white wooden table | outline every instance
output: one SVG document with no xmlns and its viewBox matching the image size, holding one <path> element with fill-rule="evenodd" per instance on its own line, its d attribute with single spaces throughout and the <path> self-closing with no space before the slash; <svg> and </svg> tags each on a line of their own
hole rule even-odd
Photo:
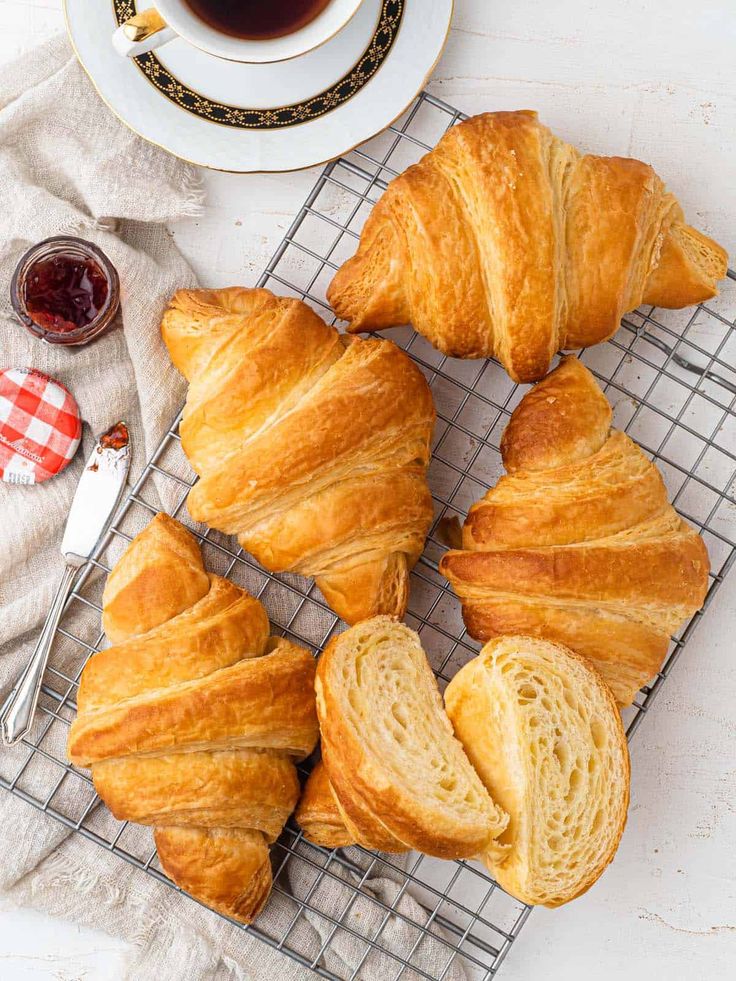
<svg viewBox="0 0 736 981">
<path fill-rule="evenodd" d="M 653 164 L 679 198 L 692 221 L 736 254 L 736 193 L 734 178 L 736 115 L 736 11 L 731 0 L 556 0 L 458 0 L 450 43 L 429 88 L 466 111 L 535 107 L 545 122 L 570 141 L 596 152 L 637 156 Z M 668 978 L 711 981 L 733 977 L 736 947 L 736 672 L 733 653 L 736 630 L 736 575 L 726 585 L 634 740 L 632 802 L 627 830 L 613 866 L 585 897 L 558 911 L 536 910 L 501 971 L 503 981 L 558 981 Z M 180 223 L 171 230 L 205 285 L 252 284 L 311 186 L 316 171 L 279 176 L 207 174 L 208 206 L 204 217 Z M 28 911 L 0 908 L 0 977 L 5 981 L 52 978 L 61 981 L 115 981 L 125 975 L 126 944 Z M 64 27 L 60 0 L 0 0 L 0 86 L 3 62 Z"/>
</svg>

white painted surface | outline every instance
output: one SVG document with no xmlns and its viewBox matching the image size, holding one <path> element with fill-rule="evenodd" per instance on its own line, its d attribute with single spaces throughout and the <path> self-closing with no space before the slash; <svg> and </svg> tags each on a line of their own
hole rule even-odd
<svg viewBox="0 0 736 981">
<path fill-rule="evenodd" d="M 458 0 L 454 31 L 430 88 L 466 110 L 531 107 L 564 137 L 594 151 L 635 155 L 653 163 L 679 197 L 692 221 L 736 252 L 734 164 L 736 117 L 736 14 L 731 0 L 627 0 L 605 3 L 596 0 Z M 736 954 L 736 692 L 733 644 L 736 628 L 736 574 L 725 587 L 636 737 L 632 750 L 633 780 L 629 825 L 613 866 L 587 896 L 558 911 L 535 911 L 500 974 L 504 981 L 610 981 L 661 978 L 716 981 L 732 977 Z M 316 171 L 280 176 L 207 175 L 208 213 L 171 229 L 205 285 L 252 284 L 314 181 Z M 125 974 L 125 944 L 30 912 L 0 910 L 0 976 L 5 981 L 52 978 L 61 981 L 115 981 Z M 62 27 L 61 0 L 0 0 L 0 64 Z"/>
</svg>

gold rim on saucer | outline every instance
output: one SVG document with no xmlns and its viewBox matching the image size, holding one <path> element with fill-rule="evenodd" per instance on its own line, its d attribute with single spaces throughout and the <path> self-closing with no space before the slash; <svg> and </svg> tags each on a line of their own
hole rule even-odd
<svg viewBox="0 0 736 981">
<path fill-rule="evenodd" d="M 264 109 L 240 107 L 217 102 L 195 91 L 175 77 L 160 61 L 153 50 L 132 59 L 143 74 L 168 100 L 188 112 L 203 119 L 238 129 L 281 129 L 316 119 L 344 104 L 363 88 L 382 66 L 391 49 L 398 34 L 404 12 L 404 0 L 383 0 L 376 28 L 363 53 L 352 69 L 336 82 L 318 94 L 304 101 L 285 106 Z M 122 25 L 137 14 L 135 0 L 113 0 L 113 8 L 118 25 Z"/>
</svg>

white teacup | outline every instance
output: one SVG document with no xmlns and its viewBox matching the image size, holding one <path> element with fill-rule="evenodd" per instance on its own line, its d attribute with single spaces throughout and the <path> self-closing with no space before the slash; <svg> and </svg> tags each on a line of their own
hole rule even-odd
<svg viewBox="0 0 736 981">
<path fill-rule="evenodd" d="M 312 50 L 328 40 L 342 29 L 357 11 L 363 0 L 333 0 L 311 21 L 298 30 L 280 37 L 268 39 L 241 39 L 218 31 L 199 18 L 183 0 L 156 0 L 156 8 L 149 8 L 137 14 L 119 27 L 113 34 L 113 45 L 120 55 L 135 57 L 157 48 L 179 36 L 195 46 L 215 56 L 228 60 L 249 63 L 271 63 L 293 58 Z"/>
</svg>

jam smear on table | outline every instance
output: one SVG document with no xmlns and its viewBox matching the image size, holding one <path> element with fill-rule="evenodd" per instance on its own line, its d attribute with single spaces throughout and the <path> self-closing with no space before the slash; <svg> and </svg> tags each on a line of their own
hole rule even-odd
<svg viewBox="0 0 736 981">
<path fill-rule="evenodd" d="M 39 260 L 30 269 L 26 280 L 24 297 L 27 313 L 36 324 L 48 332 L 61 334 L 75 331 L 88 325 L 96 319 L 108 296 L 108 282 L 101 268 L 91 259 L 63 253 L 57 253 L 51 257 Z"/>
</svg>

